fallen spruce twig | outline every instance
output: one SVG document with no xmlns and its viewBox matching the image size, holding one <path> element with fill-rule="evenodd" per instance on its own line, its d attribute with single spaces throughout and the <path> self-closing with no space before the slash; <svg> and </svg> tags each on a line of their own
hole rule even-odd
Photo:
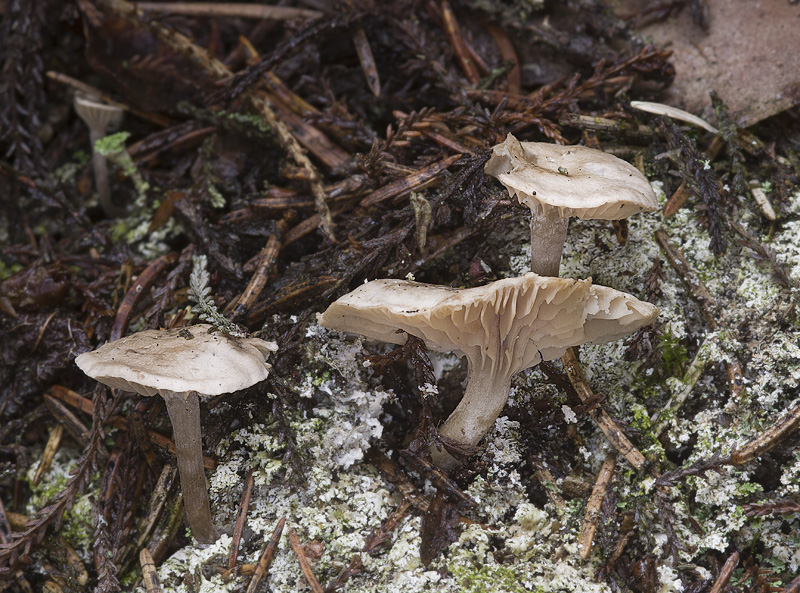
<svg viewBox="0 0 800 593">
<path fill-rule="evenodd" d="M 288 536 L 290 545 L 298 560 L 302 572 L 313 593 L 325 593 L 323 588 L 314 574 L 303 547 L 300 543 L 299 538 L 294 528 L 290 527 L 288 531 Z"/>
<path fill-rule="evenodd" d="M 588 412 L 609 441 L 637 471 L 641 471 L 646 465 L 646 459 L 624 434 L 605 410 L 601 408 L 591 408 Z M 594 400 L 594 395 L 583 374 L 573 348 L 569 348 L 561 360 L 568 377 L 583 404 Z"/>
<path fill-rule="evenodd" d="M 732 453 L 730 457 L 731 462 L 735 465 L 741 465 L 767 452 L 773 448 L 779 443 L 781 439 L 788 435 L 796 429 L 800 423 L 800 403 L 790 410 L 768 429 Z"/>
<path fill-rule="evenodd" d="M 147 548 L 142 548 L 139 557 L 142 569 L 146 592 L 147 593 L 162 593 L 162 591 L 152 556 Z"/>
<path fill-rule="evenodd" d="M 739 562 L 739 553 L 734 551 L 728 559 L 727 559 L 720 572 L 714 584 L 709 593 L 722 593 L 727 590 L 728 584 L 733 573 Z"/>
<path fill-rule="evenodd" d="M 254 479 L 252 468 L 247 474 L 241 499 L 240 506 L 240 510 L 234 528 L 228 562 L 228 568 L 233 569 L 236 565 L 239 548 L 251 497 L 254 485 Z"/>
<path fill-rule="evenodd" d="M 712 330 L 717 329 L 719 316 L 715 300 L 698 275 L 689 264 L 682 252 L 672 245 L 667 234 L 662 229 L 655 232 L 655 238 L 666 258 L 679 277 L 689 294 L 699 307 L 702 315 Z"/>
<path fill-rule="evenodd" d="M 578 543 L 579 554 L 582 560 L 586 560 L 590 557 L 593 544 L 594 535 L 599 521 L 601 517 L 600 509 L 608 487 L 611 481 L 616 464 L 617 456 L 616 452 L 612 452 L 607 455 L 600 469 L 592 492 L 588 502 Z"/>
<path fill-rule="evenodd" d="M 259 590 L 261 584 L 266 577 L 274 559 L 275 555 L 285 523 L 285 518 L 281 517 L 276 526 L 260 558 L 254 574 L 247 588 L 247 593 L 254 593 Z"/>
<path fill-rule="evenodd" d="M 306 172 L 306 181 L 313 196 L 320 220 L 320 227 L 331 242 L 336 242 L 331 215 L 325 199 L 325 194 L 320 175 L 284 122 L 279 119 L 269 104 L 250 89 L 244 91 L 255 111 L 263 117 L 266 123 L 276 134 L 282 147 L 299 168 Z M 146 27 L 163 42 L 180 54 L 186 56 L 213 76 L 219 80 L 229 79 L 234 75 L 225 64 L 213 57 L 204 49 L 196 45 L 187 36 L 167 28 L 155 21 L 142 20 L 143 12 L 134 5 L 124 0 L 100 0 L 102 5 L 127 19 L 135 19 L 136 27 Z"/>
</svg>

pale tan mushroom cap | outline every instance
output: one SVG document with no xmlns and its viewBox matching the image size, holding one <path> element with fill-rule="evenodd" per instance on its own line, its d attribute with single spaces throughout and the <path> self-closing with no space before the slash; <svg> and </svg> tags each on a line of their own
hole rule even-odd
<svg viewBox="0 0 800 593">
<path fill-rule="evenodd" d="M 609 341 L 630 333 L 652 321 L 658 313 L 655 307 L 613 289 L 592 285 L 590 280 L 544 277 L 529 273 L 519 277 L 500 280 L 478 288 L 459 289 L 399 280 L 375 280 L 361 286 L 330 305 L 321 318 L 322 325 L 333 329 L 355 333 L 390 343 L 403 344 L 407 333 L 423 339 L 429 348 L 439 351 L 452 351 L 465 354 L 473 364 L 511 375 L 545 360 L 553 360 L 563 355 L 568 347 L 592 341 Z"/>
<path fill-rule="evenodd" d="M 617 340 L 632 334 L 639 329 L 654 322 L 658 316 L 660 310 L 651 303 L 640 300 L 627 293 L 603 286 L 592 285 L 590 289 L 586 304 L 587 317 L 584 326 L 584 331 L 587 343 L 599 344 Z"/>
<path fill-rule="evenodd" d="M 536 213 L 549 214 L 556 209 L 562 217 L 574 216 L 584 219 L 618 220 L 643 211 L 655 210 L 658 206 L 657 198 L 645 176 L 632 165 L 612 155 L 582 146 L 564 146 L 546 143 L 520 142 L 510 133 L 504 142 L 494 147 L 492 156 L 485 166 L 485 172 L 497 178 L 506 188 L 509 194 Z"/>
<path fill-rule="evenodd" d="M 77 114 L 90 128 L 105 128 L 118 125 L 121 121 L 124 111 L 119 107 L 106 104 L 89 98 L 76 95 L 73 104 Z"/>
<path fill-rule="evenodd" d="M 142 331 L 106 344 L 94 351 L 78 355 L 76 363 L 86 374 L 100 382 L 112 387 L 151 396 L 160 391 L 185 392 L 195 391 L 199 394 L 210 396 L 234 392 L 251 386 L 267 378 L 271 366 L 264 361 L 269 354 L 277 350 L 277 344 L 254 338 L 240 338 L 217 332 L 209 333 L 212 325 L 200 324 L 184 328 Z"/>
</svg>

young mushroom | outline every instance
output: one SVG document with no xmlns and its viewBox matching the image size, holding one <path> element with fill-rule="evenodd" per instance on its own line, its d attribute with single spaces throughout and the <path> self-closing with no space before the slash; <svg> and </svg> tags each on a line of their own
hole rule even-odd
<svg viewBox="0 0 800 593">
<path fill-rule="evenodd" d="M 494 424 L 506 403 L 512 378 L 515 374 L 544 360 L 553 360 L 563 355 L 568 347 L 590 342 L 597 343 L 618 339 L 652 322 L 658 316 L 657 308 L 630 295 L 607 287 L 592 285 L 591 280 L 575 280 L 528 273 L 520 277 L 500 280 L 477 288 L 458 289 L 399 280 L 375 280 L 365 284 L 331 304 L 320 320 L 325 327 L 359 334 L 390 343 L 403 344 L 407 333 L 421 338 L 431 350 L 460 353 L 468 359 L 468 382 L 462 400 L 439 430 L 439 434 L 463 444 L 474 446 Z M 445 452 L 431 449 L 435 463 L 448 470 L 457 466 L 455 459 Z"/>
<path fill-rule="evenodd" d="M 531 271 L 544 276 L 558 276 L 562 251 L 565 240 L 569 217 L 574 216 L 584 219 L 619 220 L 640 212 L 655 210 L 658 206 L 657 198 L 645 176 L 630 164 L 612 155 L 582 146 L 563 146 L 546 143 L 520 142 L 510 133 L 504 142 L 494 147 L 492 155 L 484 169 L 486 173 L 495 177 L 505 186 L 510 196 L 514 196 L 531 210 Z"/>
<path fill-rule="evenodd" d="M 77 114 L 82 119 L 89 129 L 90 139 L 93 151 L 92 162 L 94 175 L 101 206 L 108 217 L 115 217 L 121 215 L 124 210 L 114 205 L 111 196 L 106 157 L 94 149 L 95 143 L 106 135 L 109 128 L 116 128 L 122 120 L 123 112 L 121 108 L 103 103 L 87 96 L 76 94 L 73 104 Z"/>
<path fill-rule="evenodd" d="M 216 332 L 210 324 L 200 324 L 191 327 L 165 330 L 146 330 L 106 344 L 94 351 L 79 355 L 76 359 L 77 366 L 91 377 L 111 387 L 150 396 L 160 394 L 164 399 L 172 425 L 182 492 L 189 525 L 195 538 L 202 543 L 213 543 L 219 534 L 212 521 L 202 457 L 202 441 L 199 396 L 210 396 L 242 390 L 267 378 L 271 366 L 264 361 L 268 354 L 277 350 L 275 343 L 255 338 L 239 338 Z"/>
</svg>

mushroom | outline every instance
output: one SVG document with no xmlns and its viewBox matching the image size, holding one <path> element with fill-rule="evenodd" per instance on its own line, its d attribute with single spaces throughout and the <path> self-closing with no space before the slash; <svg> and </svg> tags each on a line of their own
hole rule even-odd
<svg viewBox="0 0 800 593">
<path fill-rule="evenodd" d="M 84 95 L 76 94 L 73 103 L 78 116 L 82 119 L 89 129 L 89 133 L 93 152 L 92 162 L 94 175 L 101 206 L 108 217 L 115 217 L 121 215 L 124 211 L 113 204 L 111 198 L 106 157 L 94 149 L 95 143 L 106 135 L 108 129 L 118 127 L 123 117 L 123 110 L 119 107 L 106 104 Z"/>
<path fill-rule="evenodd" d="M 480 287 L 461 289 L 390 279 L 370 281 L 332 303 L 322 316 L 321 323 L 328 328 L 355 333 L 390 343 L 403 344 L 407 333 L 419 337 L 433 350 L 458 353 L 467 357 L 468 379 L 464 397 L 439 430 L 439 434 L 463 444 L 475 446 L 492 426 L 506 404 L 513 375 L 544 360 L 553 360 L 563 355 L 568 347 L 590 342 L 597 343 L 618 339 L 653 321 L 659 312 L 657 308 L 630 295 L 607 287 L 592 285 L 591 280 L 575 280 L 528 273 L 519 277 L 500 280 Z M 431 453 L 436 463 L 448 471 L 458 464 L 448 453 L 432 449 Z"/>
<path fill-rule="evenodd" d="M 199 395 L 211 396 L 245 389 L 267 378 L 271 366 L 265 362 L 266 355 L 277 350 L 276 344 L 255 338 L 240 338 L 217 332 L 208 324 L 200 324 L 187 328 L 142 331 L 106 344 L 94 351 L 81 354 L 76 359 L 77 366 L 91 377 L 111 387 L 150 396 L 160 394 L 164 399 L 173 429 L 180 480 L 188 522 L 196 539 L 202 543 L 211 543 L 217 539 L 218 533 L 212 522 L 206 481 L 203 466 Z"/>
<path fill-rule="evenodd" d="M 484 169 L 486 173 L 495 177 L 505 186 L 510 196 L 514 196 L 531 210 L 531 235 L 532 271 L 543 276 L 558 276 L 562 250 L 566 235 L 569 216 L 576 216 L 583 219 L 618 220 L 639 212 L 654 210 L 658 207 L 657 198 L 645 176 L 630 164 L 612 155 L 582 146 L 564 146 L 545 143 L 520 142 L 510 133 L 504 142 L 494 147 L 493 152 Z"/>
</svg>

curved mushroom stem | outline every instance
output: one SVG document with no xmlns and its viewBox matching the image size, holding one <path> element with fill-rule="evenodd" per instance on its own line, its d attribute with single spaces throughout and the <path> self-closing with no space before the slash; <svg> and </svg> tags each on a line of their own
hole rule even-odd
<svg viewBox="0 0 800 593">
<path fill-rule="evenodd" d="M 202 442 L 199 400 L 197 392 L 181 393 L 162 391 L 172 425 L 182 492 L 188 522 L 194 537 L 201 543 L 213 543 L 219 535 L 212 521 L 207 487 L 202 458 Z"/>
<path fill-rule="evenodd" d="M 549 214 L 532 211 L 531 224 L 531 271 L 541 276 L 558 277 L 563 247 L 565 242 L 569 218 L 560 216 L 556 210 L 552 210 Z"/>
<path fill-rule="evenodd" d="M 500 376 L 487 370 L 473 369 L 473 365 L 469 363 L 469 378 L 463 398 L 456 408 L 438 431 L 441 435 L 470 446 L 475 446 L 492 427 L 495 421 L 500 415 L 507 401 L 510 390 L 511 377 L 504 373 Z M 444 450 L 439 451 L 433 446 L 430 452 L 434 463 L 446 471 L 450 471 L 458 467 L 459 462 Z"/>
</svg>

